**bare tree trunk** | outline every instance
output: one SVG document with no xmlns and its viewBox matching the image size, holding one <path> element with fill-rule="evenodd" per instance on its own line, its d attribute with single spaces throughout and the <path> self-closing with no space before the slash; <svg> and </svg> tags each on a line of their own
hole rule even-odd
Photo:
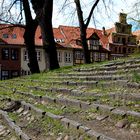
<svg viewBox="0 0 140 140">
<path fill-rule="evenodd" d="M 41 32 L 42 36 L 44 51 L 45 49 L 46 65 L 46 69 L 50 70 L 59 68 L 58 59 L 57 61 L 57 56 L 56 45 L 54 39 L 52 23 L 53 4 L 53 0 L 39 0 L 41 1 L 35 0 L 30 1 L 32 2 L 33 7 L 36 14 L 36 17 L 41 28 Z"/>
<path fill-rule="evenodd" d="M 90 53 L 89 53 L 87 41 L 86 36 L 86 27 L 84 23 L 83 17 L 83 13 L 81 9 L 80 1 L 79 0 L 75 0 L 75 1 L 77 12 L 79 23 L 80 29 L 80 33 L 82 45 L 84 54 L 84 63 L 90 63 Z"/>
<path fill-rule="evenodd" d="M 38 73 L 40 72 L 38 63 L 36 54 L 35 45 L 35 34 L 38 24 L 38 22 L 37 21 L 32 19 L 31 13 L 28 0 L 23 0 L 23 4 L 25 15 L 26 21 L 26 25 L 25 29 L 24 38 L 27 50 L 28 50 L 29 61 L 29 65 L 28 65 L 32 74 L 34 73 Z"/>
<path fill-rule="evenodd" d="M 87 35 L 86 32 L 88 26 L 92 15 L 93 11 L 97 5 L 99 1 L 100 0 L 96 0 L 96 1 L 92 7 L 89 15 L 87 21 L 87 22 L 85 25 L 83 18 L 83 13 L 81 7 L 80 0 L 74 0 L 75 4 L 76 4 L 76 8 L 79 22 L 80 29 L 80 33 L 83 50 L 84 56 L 84 63 L 88 64 L 86 63 L 91 63 L 90 56 L 90 52 L 88 48 L 87 40 L 86 35 Z"/>
</svg>

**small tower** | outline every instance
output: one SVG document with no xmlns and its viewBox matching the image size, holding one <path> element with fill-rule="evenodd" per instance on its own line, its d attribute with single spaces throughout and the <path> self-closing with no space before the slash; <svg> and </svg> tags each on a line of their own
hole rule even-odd
<svg viewBox="0 0 140 140">
<path fill-rule="evenodd" d="M 124 13 L 120 13 L 119 16 L 119 22 L 125 24 L 127 24 L 126 18 L 127 16 L 128 15 Z"/>
</svg>

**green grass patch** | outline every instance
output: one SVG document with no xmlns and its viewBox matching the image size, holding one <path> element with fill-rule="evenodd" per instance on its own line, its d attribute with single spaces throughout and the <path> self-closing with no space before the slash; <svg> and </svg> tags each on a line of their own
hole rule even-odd
<svg viewBox="0 0 140 140">
<path fill-rule="evenodd" d="M 132 81 L 135 82 L 139 83 L 140 81 L 140 74 L 136 72 L 133 72 L 132 75 Z"/>
</svg>

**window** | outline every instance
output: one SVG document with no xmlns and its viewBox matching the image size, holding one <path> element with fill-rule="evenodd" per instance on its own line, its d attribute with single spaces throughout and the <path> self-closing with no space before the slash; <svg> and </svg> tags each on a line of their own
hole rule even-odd
<svg viewBox="0 0 140 140">
<path fill-rule="evenodd" d="M 23 75 L 30 75 L 31 73 L 31 72 L 27 70 L 28 71 L 24 71 L 23 69 L 22 74 Z"/>
<path fill-rule="evenodd" d="M 65 52 L 65 57 L 64 58 L 66 63 L 71 63 L 72 59 L 72 54 L 69 52 Z"/>
<path fill-rule="evenodd" d="M 3 48 L 2 51 L 2 59 L 4 60 L 8 60 L 9 58 L 9 49 L 7 48 Z"/>
<path fill-rule="evenodd" d="M 37 50 L 36 53 L 38 62 L 39 61 L 41 61 L 41 51 Z"/>
<path fill-rule="evenodd" d="M 119 47 L 119 53 L 121 53 L 121 47 Z"/>
<path fill-rule="evenodd" d="M 125 27 L 122 27 L 122 33 L 125 33 Z"/>
<path fill-rule="evenodd" d="M 19 75 L 19 71 L 11 71 L 11 77 L 18 77 Z"/>
<path fill-rule="evenodd" d="M 8 38 L 9 37 L 8 34 L 3 34 L 3 38 Z"/>
<path fill-rule="evenodd" d="M 66 41 L 63 39 L 59 39 L 55 38 L 54 41 L 58 43 L 64 43 Z"/>
<path fill-rule="evenodd" d="M 18 49 L 11 49 L 11 59 L 14 60 L 18 60 Z"/>
<path fill-rule="evenodd" d="M 95 52 L 94 55 L 94 61 L 99 61 L 99 53 Z"/>
<path fill-rule="evenodd" d="M 130 37 L 128 37 L 128 43 L 130 43 Z"/>
<path fill-rule="evenodd" d="M 24 50 L 23 60 L 25 61 L 29 61 L 28 52 L 27 50 Z M 39 50 L 36 51 L 37 60 L 40 61 L 41 61 L 41 51 Z"/>
<path fill-rule="evenodd" d="M 99 40 L 90 40 L 89 42 L 89 46 L 90 50 L 99 50 L 99 46 L 97 45 L 101 45 L 100 44 Z"/>
<path fill-rule="evenodd" d="M 120 37 L 118 37 L 118 43 L 122 42 L 121 41 Z"/>
<path fill-rule="evenodd" d="M 76 51 L 75 54 L 75 59 L 81 60 L 82 58 L 83 60 L 83 52 L 79 51 Z"/>
<path fill-rule="evenodd" d="M 115 47 L 115 53 L 118 53 L 118 49 L 119 48 Z"/>
<path fill-rule="evenodd" d="M 104 61 L 106 59 L 105 54 L 106 53 L 101 53 L 101 61 Z"/>
<path fill-rule="evenodd" d="M 28 53 L 25 49 L 24 53 L 23 58 L 24 56 L 23 60 L 25 61 L 28 61 L 29 60 L 28 57 Z"/>
<path fill-rule="evenodd" d="M 57 52 L 58 62 L 62 62 L 62 52 L 57 51 L 59 52 Z"/>
<path fill-rule="evenodd" d="M 76 44 L 81 46 L 82 45 L 81 40 L 76 40 Z"/>
<path fill-rule="evenodd" d="M 122 42 L 124 46 L 126 43 L 126 39 L 124 38 L 122 38 Z"/>
<path fill-rule="evenodd" d="M 124 46 L 123 51 L 124 55 L 126 52 L 126 48 Z"/>
<path fill-rule="evenodd" d="M 128 53 L 131 53 L 131 48 L 128 48 Z"/>
<path fill-rule="evenodd" d="M 17 37 L 17 35 L 16 34 L 12 34 L 11 38 L 12 36 L 12 39 L 16 39 Z"/>
<path fill-rule="evenodd" d="M 3 70 L 2 73 L 2 80 L 8 79 L 9 77 L 9 71 L 7 70 Z"/>
</svg>

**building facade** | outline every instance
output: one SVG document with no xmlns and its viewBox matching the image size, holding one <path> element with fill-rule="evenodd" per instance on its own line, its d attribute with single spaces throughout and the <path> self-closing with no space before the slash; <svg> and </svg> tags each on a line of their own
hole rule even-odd
<svg viewBox="0 0 140 140">
<path fill-rule="evenodd" d="M 119 22 L 115 22 L 115 27 L 105 30 L 105 27 L 101 30 L 92 28 L 87 28 L 87 39 L 88 47 L 90 54 L 91 62 L 99 62 L 112 59 L 115 59 L 126 56 L 133 53 L 137 49 L 136 40 L 136 35 L 132 35 L 132 25 L 127 23 L 126 19 L 127 15 L 123 13 L 120 13 L 119 18 Z M 24 28 L 16 27 L 12 27 L 11 25 L 1 24 L 0 26 L 0 79 L 6 79 L 22 75 L 27 75 L 31 73 L 28 66 L 29 61 L 28 58 L 28 53 L 24 41 L 23 37 L 24 33 Z M 65 26 L 61 26 L 53 29 L 57 50 L 58 61 L 60 66 L 70 66 L 84 63 L 84 58 L 82 46 L 80 38 L 80 27 Z M 46 71 L 45 57 L 42 42 L 41 32 L 39 26 L 36 31 L 35 40 L 37 58 L 40 70 L 41 71 Z M 3 27 L 6 29 L 1 29 Z"/>
<path fill-rule="evenodd" d="M 2 36 L 0 40 L 0 79 L 2 79 L 2 80 L 11 78 L 20 76 L 21 64 L 21 51 L 19 45 L 13 44 L 9 44 L 4 40 L 9 40 L 7 39 L 13 40 L 17 37 L 16 36 L 15 34 L 9 34 L 5 33 L 0 35 L 2 35 Z"/>
<path fill-rule="evenodd" d="M 134 53 L 137 48 L 136 40 L 136 36 L 132 34 L 132 25 L 127 23 L 127 14 L 121 13 L 120 12 L 119 18 L 119 22 L 117 22 L 115 23 L 115 27 L 110 29 L 106 31 L 108 36 L 109 42 L 108 47 L 109 45 L 109 49 L 111 52 L 111 59 L 117 59 L 117 58 L 129 56 L 130 54 Z"/>
</svg>

